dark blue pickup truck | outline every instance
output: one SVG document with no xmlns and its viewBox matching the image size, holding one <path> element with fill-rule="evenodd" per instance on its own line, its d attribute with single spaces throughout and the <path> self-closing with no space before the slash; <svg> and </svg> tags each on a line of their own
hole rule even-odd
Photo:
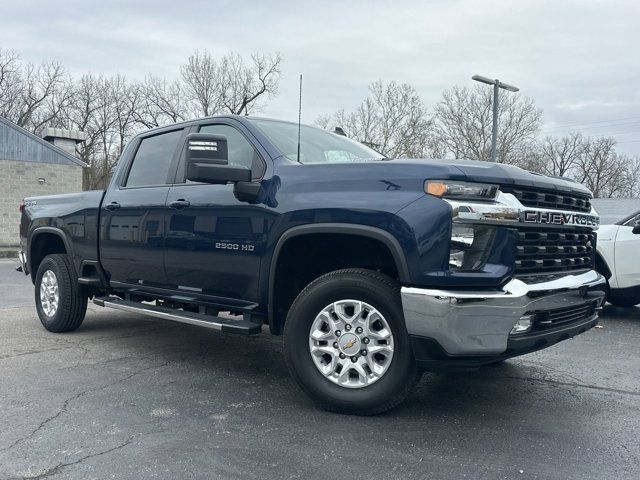
<svg viewBox="0 0 640 480">
<path fill-rule="evenodd" d="M 392 160 L 339 134 L 310 127 L 296 124 L 253 117 L 221 116 L 196 120 L 145 132 L 129 143 L 107 190 L 25 199 L 20 229 L 22 270 L 33 278 L 38 316 L 46 329 L 53 332 L 71 331 L 81 326 L 90 297 L 97 305 L 232 333 L 257 334 L 266 330 L 284 337 L 284 350 L 291 372 L 305 392 L 327 410 L 373 415 L 393 407 L 408 395 L 424 371 L 475 368 L 555 344 L 594 327 L 602 304 L 606 280 L 594 270 L 597 217 L 590 204 L 591 193 L 577 183 L 531 173 L 516 167 L 472 161 Z"/>
</svg>

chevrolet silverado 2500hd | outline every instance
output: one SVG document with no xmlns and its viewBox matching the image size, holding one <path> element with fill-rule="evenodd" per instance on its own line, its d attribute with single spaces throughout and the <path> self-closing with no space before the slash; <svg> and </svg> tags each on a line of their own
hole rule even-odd
<svg viewBox="0 0 640 480">
<path fill-rule="evenodd" d="M 390 160 L 363 145 L 334 133 L 302 125 L 298 144 L 298 124 L 251 117 L 219 116 L 169 126 L 142 133 L 128 144 L 107 190 L 24 199 L 20 229 L 22 270 L 33 279 L 38 317 L 49 332 L 71 331 L 81 326 L 89 298 L 97 305 L 237 334 L 283 333 L 285 358 L 301 389 L 325 409 L 366 415 L 381 412 L 402 402 L 425 370 L 475 368 L 552 345 L 594 327 L 603 300 L 604 278 L 593 269 L 598 218 L 590 204 L 591 193 L 580 184 L 534 174 L 513 166 L 472 161 Z"/>
</svg>

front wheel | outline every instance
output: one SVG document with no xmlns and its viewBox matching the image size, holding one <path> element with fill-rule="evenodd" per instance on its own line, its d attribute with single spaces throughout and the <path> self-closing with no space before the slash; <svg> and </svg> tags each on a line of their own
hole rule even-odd
<svg viewBox="0 0 640 480">
<path fill-rule="evenodd" d="M 67 256 L 62 254 L 53 254 L 44 258 L 37 271 L 35 282 L 35 301 L 38 315 L 42 324 L 48 331 L 57 333 L 75 330 L 82 324 L 87 308 L 87 297 L 81 290 L 71 264 Z"/>
<path fill-rule="evenodd" d="M 290 371 L 302 389 L 324 409 L 341 413 L 370 415 L 387 411 L 402 402 L 410 393 L 421 376 L 415 364 L 404 322 L 398 283 L 387 276 L 373 271 L 358 269 L 346 269 L 329 273 L 313 281 L 297 297 L 288 314 L 284 334 L 284 349 Z"/>
<path fill-rule="evenodd" d="M 611 295 L 607 297 L 607 301 L 611 304 L 616 307 L 623 308 L 629 308 L 633 307 L 639 303 L 638 299 L 628 298 L 624 298 L 612 297 Z"/>
</svg>

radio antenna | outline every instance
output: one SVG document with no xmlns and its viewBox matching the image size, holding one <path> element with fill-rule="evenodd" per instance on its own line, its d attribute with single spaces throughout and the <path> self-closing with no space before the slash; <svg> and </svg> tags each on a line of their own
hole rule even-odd
<svg viewBox="0 0 640 480">
<path fill-rule="evenodd" d="M 298 127 L 297 150 L 297 162 L 300 163 L 300 152 L 301 130 L 301 112 L 302 90 L 302 74 L 300 74 L 299 81 L 299 100 L 298 123 Z"/>
</svg>

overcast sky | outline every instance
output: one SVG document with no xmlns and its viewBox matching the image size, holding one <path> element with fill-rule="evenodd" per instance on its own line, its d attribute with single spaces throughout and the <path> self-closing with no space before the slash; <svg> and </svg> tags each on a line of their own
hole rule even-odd
<svg viewBox="0 0 640 480">
<path fill-rule="evenodd" d="M 410 83 L 420 92 L 428 107 L 436 103 L 443 90 L 454 85 L 471 85 L 474 72 L 516 85 L 544 111 L 543 133 L 560 134 L 576 128 L 590 135 L 613 135 L 619 142 L 619 150 L 640 155 L 640 1 L 449 0 L 397 1 L 215 1 L 164 0 L 144 1 L 32 1 L 0 0 L 0 47 L 16 50 L 24 59 L 35 62 L 56 59 L 73 72 L 120 73 L 139 79 L 147 73 L 175 77 L 179 66 L 196 49 L 205 49 L 217 55 L 233 50 L 247 56 L 253 52 L 280 52 L 284 58 L 280 95 L 269 102 L 260 114 L 292 120 L 296 118 L 298 73 L 304 73 L 303 120 L 310 124 L 320 115 L 355 107 L 366 94 L 369 82 L 379 79 Z"/>
</svg>

